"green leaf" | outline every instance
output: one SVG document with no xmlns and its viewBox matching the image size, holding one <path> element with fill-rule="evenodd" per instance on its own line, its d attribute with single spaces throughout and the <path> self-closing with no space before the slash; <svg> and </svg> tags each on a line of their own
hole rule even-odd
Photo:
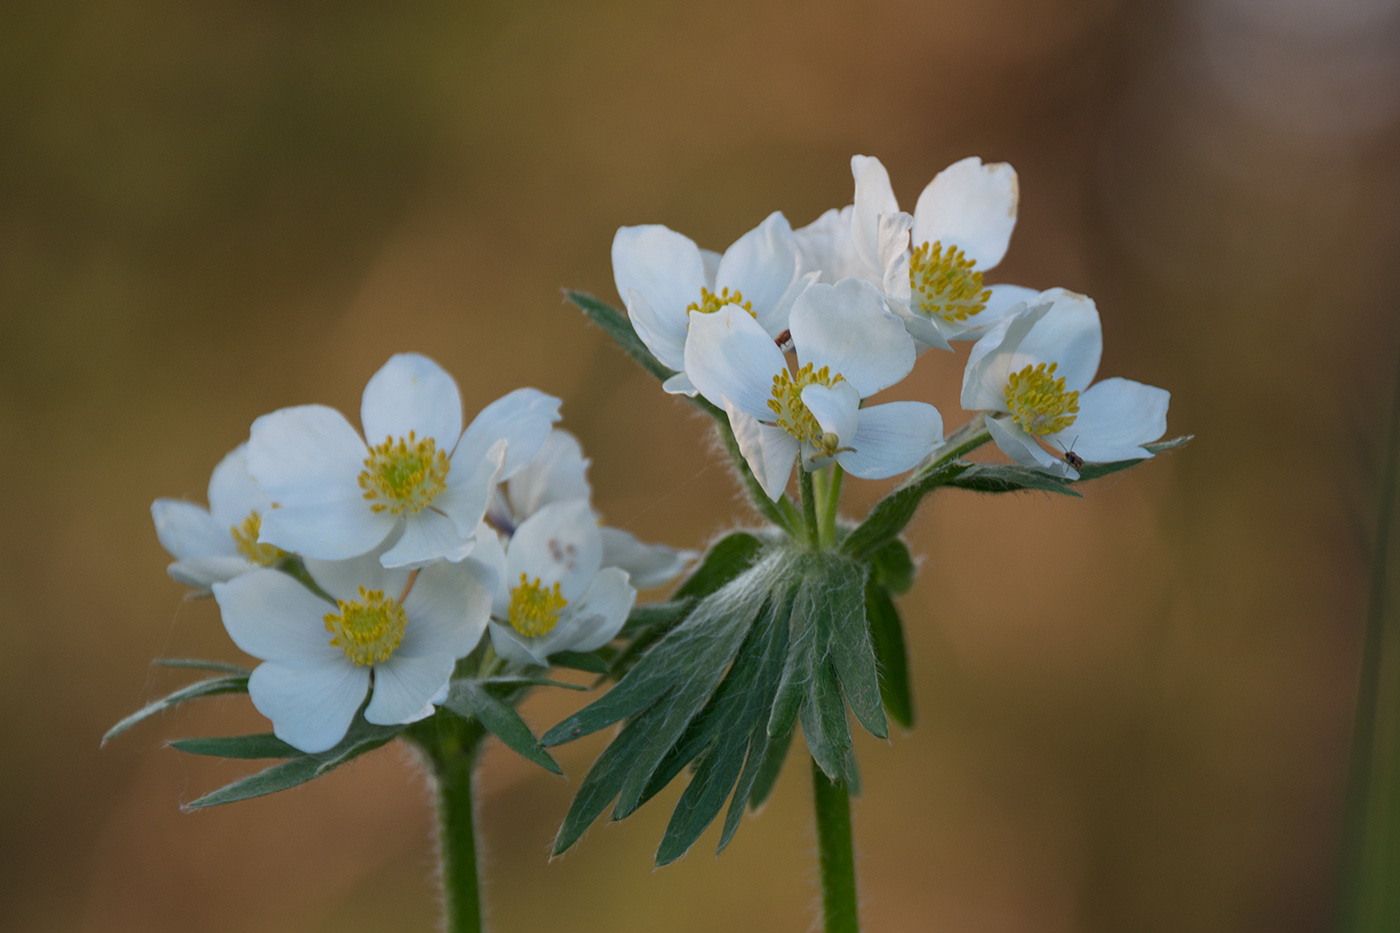
<svg viewBox="0 0 1400 933">
<path fill-rule="evenodd" d="M 872 578 L 889 591 L 896 594 L 905 594 L 912 586 L 916 578 L 917 568 L 906 544 L 898 538 L 893 538 L 873 553 L 871 558 Z"/>
<path fill-rule="evenodd" d="M 656 629 L 667 630 L 680 622 L 694 603 L 690 600 L 671 600 L 673 601 L 634 606 L 619 633 L 624 636 L 630 636 L 636 633 Z"/>
<path fill-rule="evenodd" d="M 486 689 L 469 680 L 455 680 L 452 685 L 448 698 L 443 704 L 448 710 L 466 718 L 474 718 L 509 748 L 525 758 L 556 774 L 562 774 L 560 767 L 538 742 L 533 733 L 514 707 L 491 695 Z"/>
<path fill-rule="evenodd" d="M 214 737 L 197 737 L 172 740 L 168 744 L 179 751 L 191 754 L 236 759 L 262 759 L 298 757 L 304 753 L 269 733 L 258 734 Z"/>
<path fill-rule="evenodd" d="M 559 651 L 548 657 L 551 665 L 563 668 L 598 674 L 607 673 L 609 666 L 604 660 L 594 653 L 588 652 Z"/>
<path fill-rule="evenodd" d="M 385 745 L 397 735 L 399 730 L 395 730 L 386 734 L 360 738 L 337 748 L 321 756 L 321 760 L 313 773 L 313 777 L 319 777 L 361 755 Z"/>
<path fill-rule="evenodd" d="M 750 809 L 757 810 L 765 803 L 780 775 L 795 733 L 795 721 L 785 732 L 776 734 L 769 731 L 766 746 L 751 788 L 748 793 L 748 805 Z"/>
<path fill-rule="evenodd" d="M 745 532 L 734 532 L 718 540 L 708 549 L 699 565 L 692 573 L 676 590 L 672 597 L 673 601 L 700 599 L 714 593 L 756 562 L 763 547 L 763 542 L 752 534 Z"/>
<path fill-rule="evenodd" d="M 1027 490 L 1048 492 L 1076 497 L 1082 496 L 1072 489 L 1069 480 L 1051 475 L 1017 464 L 998 464 L 974 463 L 942 485 L 988 493 L 1018 492 Z"/>
<path fill-rule="evenodd" d="M 199 659 L 173 658 L 155 658 L 153 663 L 170 668 L 193 669 L 205 670 L 247 677 L 251 674 L 251 670 L 243 667 L 223 662 Z"/>
<path fill-rule="evenodd" d="M 676 374 L 656 359 L 637 335 L 628 318 L 621 312 L 591 295 L 577 290 L 565 290 L 566 297 L 580 309 L 642 367 L 659 380 L 667 379 Z"/>
<path fill-rule="evenodd" d="M 1087 463 L 1079 470 L 1080 476 L 1079 482 L 1087 482 L 1143 463 L 1148 458 L 1143 458 L 1107 463 Z M 1183 446 L 1193 439 L 1194 435 L 1186 435 L 1167 441 L 1141 445 L 1146 449 L 1155 454 Z"/>
<path fill-rule="evenodd" d="M 800 720 L 809 751 L 820 768 L 832 780 L 845 779 L 854 795 L 859 793 L 859 776 L 855 766 L 850 732 L 845 707 L 834 668 L 829 662 L 818 663 L 813 673 L 811 688 L 801 708 Z"/>
<path fill-rule="evenodd" d="M 230 676 L 208 679 L 188 685 L 166 696 L 151 703 L 115 724 L 100 740 L 102 745 L 148 718 L 189 700 L 207 696 L 232 693 L 246 693 L 248 677 L 245 673 L 235 676 Z"/>
<path fill-rule="evenodd" d="M 862 725 L 878 738 L 888 738 L 888 726 L 882 706 L 877 665 L 865 614 L 865 571 L 862 566 L 835 555 L 824 555 L 809 573 L 807 587 L 816 599 L 808 610 L 814 617 L 814 624 L 827 632 L 829 641 L 828 656 L 838 677 L 842 692 Z"/>
<path fill-rule="evenodd" d="M 584 692 L 589 690 L 588 686 L 542 677 L 510 676 L 494 676 L 481 679 L 480 683 L 490 685 L 521 686 L 548 686 Z"/>
<path fill-rule="evenodd" d="M 860 560 L 869 560 L 873 554 L 898 535 L 913 517 L 926 494 L 940 485 L 946 484 L 972 465 L 961 461 L 952 461 L 924 474 L 914 476 L 880 500 L 861 524 L 850 533 L 842 543 L 842 551 Z"/>
<path fill-rule="evenodd" d="M 911 728 L 914 721 L 914 710 L 906 652 L 900 617 L 888 591 L 872 579 L 866 586 L 866 614 L 878 667 L 880 691 L 886 711 L 900 726 Z"/>
</svg>

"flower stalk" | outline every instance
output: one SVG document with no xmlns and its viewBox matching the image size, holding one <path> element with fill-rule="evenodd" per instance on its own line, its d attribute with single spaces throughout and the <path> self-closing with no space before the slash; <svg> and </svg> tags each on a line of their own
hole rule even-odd
<svg viewBox="0 0 1400 933">
<path fill-rule="evenodd" d="M 444 929 L 449 933 L 479 933 L 484 929 L 474 815 L 473 774 L 485 733 L 480 724 L 453 716 L 437 716 L 425 722 L 425 734 L 414 736 L 430 762 L 435 783 L 438 807 L 438 836 L 441 878 L 444 906 Z"/>
<path fill-rule="evenodd" d="M 848 789 L 844 781 L 831 781 L 813 759 L 812 764 L 813 796 L 817 830 L 825 933 L 856 933 L 859 929 L 853 843 Z"/>
</svg>

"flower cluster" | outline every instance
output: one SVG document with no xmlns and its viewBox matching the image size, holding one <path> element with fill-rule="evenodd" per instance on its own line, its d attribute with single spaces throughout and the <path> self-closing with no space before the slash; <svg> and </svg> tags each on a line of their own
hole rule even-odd
<svg viewBox="0 0 1400 933">
<path fill-rule="evenodd" d="M 636 588 L 663 585 L 682 571 L 692 554 L 643 544 L 625 531 L 601 527 L 591 505 L 586 461 L 575 437 L 558 428 L 560 400 L 534 389 L 517 389 L 485 407 L 465 428 L 457 384 L 438 364 L 419 354 L 398 354 L 371 378 L 363 393 L 359 432 L 340 412 L 317 404 L 286 408 L 256 419 L 247 440 L 221 461 L 210 480 L 208 509 L 181 500 L 159 499 L 151 506 L 157 534 L 175 560 L 168 570 L 177 581 L 213 593 L 232 641 L 261 662 L 248 679 L 247 689 L 256 708 L 272 721 L 276 737 L 307 754 L 323 752 L 341 741 L 362 706 L 365 722 L 388 727 L 425 719 L 446 699 L 458 662 L 476 650 L 485 632 L 503 662 L 544 667 L 555 652 L 595 650 L 616 636 L 635 600 Z"/>
<path fill-rule="evenodd" d="M 794 232 L 779 212 L 736 241 L 722 256 L 701 249 L 685 236 L 659 226 L 624 227 L 617 232 L 612 251 L 616 285 L 637 335 L 659 362 L 678 372 L 664 383 L 668 391 L 699 395 L 727 413 L 730 426 L 753 475 L 774 500 L 783 493 L 799 453 L 804 470 L 818 470 L 833 462 L 858 478 L 879 479 L 910 471 L 943 446 L 943 420 L 933 405 L 909 401 L 867 405 L 865 400 L 905 378 L 925 348 L 951 349 L 951 341 L 975 341 L 964 374 L 961 404 L 984 418 L 989 437 L 1019 465 L 1073 480 L 1084 462 L 1106 463 L 1151 457 L 1145 445 L 1165 434 L 1168 392 L 1120 378 L 1090 386 L 1101 356 L 1102 336 L 1097 310 L 1089 298 L 1061 289 L 1041 291 L 1011 284 L 987 284 L 982 277 L 1005 256 L 1016 220 L 1019 186 L 1012 166 L 967 158 L 940 172 L 922 191 L 912 215 L 900 210 L 884 166 L 874 157 L 853 156 L 854 202 Z"/>
</svg>

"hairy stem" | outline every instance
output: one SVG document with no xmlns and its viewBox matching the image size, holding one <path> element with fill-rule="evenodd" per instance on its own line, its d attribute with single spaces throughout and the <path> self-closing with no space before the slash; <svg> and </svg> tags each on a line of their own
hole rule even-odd
<svg viewBox="0 0 1400 933">
<path fill-rule="evenodd" d="M 449 933 L 479 933 L 484 927 L 474 817 L 473 772 L 485 732 L 478 723 L 441 712 L 414 729 L 413 738 L 425 752 L 431 764 L 437 790 L 440 864 L 445 914 L 444 929 Z"/>
<path fill-rule="evenodd" d="M 836 528 L 839 509 L 839 502 L 844 474 L 842 467 L 838 464 L 832 463 L 830 480 L 827 485 L 819 537 L 821 546 L 825 548 L 830 548 L 834 546 L 836 538 Z"/>
<path fill-rule="evenodd" d="M 800 489 L 804 523 L 804 528 L 808 545 L 816 550 L 820 545 L 819 532 L 813 478 L 813 474 L 804 468 L 800 468 Z"/>
<path fill-rule="evenodd" d="M 813 759 L 812 770 L 815 815 L 818 839 L 824 925 L 825 933 L 856 933 L 859 929 L 853 844 L 848 789 L 843 781 L 832 782 Z"/>
</svg>

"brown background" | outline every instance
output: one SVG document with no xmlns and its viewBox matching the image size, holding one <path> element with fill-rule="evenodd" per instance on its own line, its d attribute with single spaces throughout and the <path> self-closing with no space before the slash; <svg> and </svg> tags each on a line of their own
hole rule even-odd
<svg viewBox="0 0 1400 933">
<path fill-rule="evenodd" d="M 849 155 L 880 155 L 905 205 L 943 165 L 969 154 L 1014 163 L 1022 181 L 1021 221 L 997 280 L 1086 291 L 1098 300 L 1107 334 L 1103 370 L 1172 389 L 1171 432 L 1197 434 L 1190 448 L 1088 489 L 1085 501 L 945 495 L 922 512 L 910 535 L 925 571 L 903 604 L 922 719 L 913 733 L 859 744 L 868 792 L 856 811 L 864 915 L 871 930 L 1030 931 L 1321 930 L 1330 909 L 1378 438 L 1394 378 L 1400 203 L 1400 11 L 1386 0 L 811 3 L 306 3 L 54 0 L 0 6 L 0 672 L 0 927 L 26 931 L 350 931 L 433 927 L 429 808 L 420 776 L 395 747 L 293 793 L 191 816 L 177 806 L 247 770 L 162 749 L 164 738 L 262 728 L 244 697 L 210 701 L 146 725 L 99 753 L 97 739 L 114 720 L 185 679 L 147 664 L 154 655 L 237 657 L 208 602 L 182 602 L 146 513 L 156 495 L 202 496 L 210 469 L 263 411 L 318 400 L 354 414 L 365 379 L 395 350 L 427 351 L 456 374 L 469 412 L 519 384 L 555 392 L 593 459 L 597 501 L 611 523 L 691 547 L 738 521 L 733 484 L 698 421 L 560 302 L 561 285 L 613 299 L 608 244 L 617 225 L 660 221 L 719 250 L 775 208 L 799 225 L 850 199 Z M 496 930 L 806 930 L 817 901 L 805 768 L 795 756 L 769 807 L 715 860 L 712 830 L 684 862 L 654 873 L 648 861 L 677 790 L 620 826 L 596 827 L 574 854 L 548 864 L 547 844 L 600 742 L 561 749 L 567 783 L 493 748 L 482 771 L 488 895 Z M 934 401 L 956 427 L 960 359 L 930 352 L 898 394 Z M 540 695 L 525 710 L 539 729 L 556 722 L 576 699 Z M 862 512 L 886 484 L 849 483 L 849 513 Z"/>
</svg>

